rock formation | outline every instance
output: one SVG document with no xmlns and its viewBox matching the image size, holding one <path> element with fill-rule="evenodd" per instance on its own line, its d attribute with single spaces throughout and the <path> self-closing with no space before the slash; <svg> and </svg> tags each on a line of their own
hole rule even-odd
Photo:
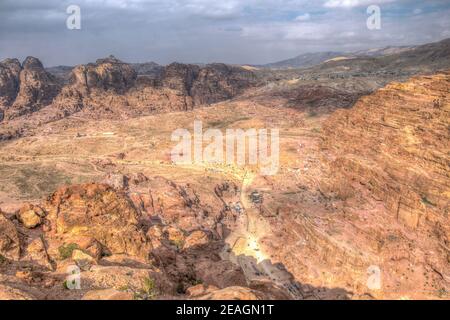
<svg viewBox="0 0 450 320">
<path fill-rule="evenodd" d="M 20 259 L 20 242 L 19 235 L 16 228 L 14 224 L 9 220 L 0 212 L 0 256 L 7 259 L 16 260 Z"/>
<path fill-rule="evenodd" d="M 70 76 L 57 77 L 46 71 L 39 60 L 29 56 L 22 65 L 16 60 L 6 60 L 0 64 L 0 121 L 4 119 L 9 120 L 0 126 L 0 140 L 10 139 L 25 133 L 23 129 L 32 129 L 43 123 L 55 121 L 77 113 L 87 118 L 121 119 L 164 112 L 192 110 L 195 106 L 206 105 L 233 98 L 256 83 L 256 78 L 252 72 L 239 67 L 228 66 L 223 64 L 214 64 L 203 67 L 175 63 L 165 67 L 160 67 L 154 73 L 138 75 L 135 65 L 127 64 L 111 56 L 89 64 L 77 66 L 71 70 Z"/>
<path fill-rule="evenodd" d="M 327 148 L 337 174 L 344 176 L 346 181 L 361 183 L 372 191 L 374 195 L 385 202 L 390 211 L 409 226 L 415 229 L 425 225 L 429 222 L 444 227 L 448 224 L 450 180 L 449 175 L 450 160 L 449 155 L 450 95 L 450 73 L 443 73 L 428 77 L 417 77 L 406 83 L 394 83 L 372 95 L 362 99 L 349 111 L 341 110 L 335 113 L 326 124 L 324 130 L 325 137 L 323 146 Z"/>
<path fill-rule="evenodd" d="M 18 299 L 23 296 L 32 299 L 40 299 L 44 293 L 46 298 L 103 299 L 153 299 L 159 297 L 184 297 L 190 299 L 219 299 L 228 297 L 235 299 L 266 299 L 279 297 L 278 290 L 273 293 L 260 291 L 256 288 L 248 288 L 243 272 L 238 266 L 218 256 L 224 245 L 223 240 L 217 230 L 219 224 L 233 224 L 233 213 L 226 203 L 237 200 L 230 187 L 220 186 L 223 191 L 218 197 L 200 199 L 192 189 L 161 178 L 149 178 L 143 175 L 116 178 L 108 177 L 110 181 L 123 181 L 115 187 L 104 184 L 90 184 L 62 187 L 39 204 L 23 206 L 17 213 L 15 222 L 0 214 L 0 280 L 7 279 L 13 286 L 5 291 L 3 299 Z M 81 271 L 82 290 L 61 290 L 64 272 L 71 266 L 77 266 Z M 14 277 L 2 274 L 2 267 L 7 267 Z M 21 265 L 27 263 L 27 271 L 22 270 Z M 201 282 L 205 290 L 197 290 Z M 19 229 L 24 240 L 19 240 Z M 37 296 L 34 288 L 39 288 Z"/>
<path fill-rule="evenodd" d="M 20 76 L 21 68 L 20 62 L 16 59 L 6 59 L 0 63 L 0 122 L 4 119 L 4 115 L 6 111 L 11 105 L 15 100 L 19 90 L 19 81 Z"/>
<path fill-rule="evenodd" d="M 18 117 L 22 115 L 34 112 L 51 103 L 53 99 L 60 91 L 60 86 L 52 75 L 45 71 L 42 64 L 38 59 L 31 57 L 27 57 L 23 63 L 19 81 L 20 87 L 16 98 L 12 106 L 6 111 L 6 118 L 10 119 Z"/>
<path fill-rule="evenodd" d="M 449 137 L 450 117 L 450 72 L 445 72 L 430 76 L 416 77 L 405 83 L 393 83 L 373 94 L 363 98 L 352 109 L 336 111 L 325 124 L 322 147 L 325 153 L 325 160 L 330 166 L 332 189 L 342 198 L 365 195 L 364 190 L 368 190 L 372 198 L 383 203 L 393 219 L 398 221 L 419 237 L 416 246 L 427 244 L 435 254 L 433 258 L 426 259 L 445 284 L 449 280 L 450 246 L 450 223 L 449 219 L 450 205 L 450 141 Z M 415 257 L 417 261 L 423 258 Z"/>
<path fill-rule="evenodd" d="M 106 91 L 111 90 L 115 93 L 122 94 L 134 85 L 137 77 L 137 74 L 133 68 L 128 64 L 124 63 L 117 59 L 111 56 L 112 57 L 97 60 L 95 64 L 82 65 L 75 67 L 72 71 L 72 80 L 73 85 L 77 86 L 80 90 L 89 92 L 96 89 Z"/>
<path fill-rule="evenodd" d="M 186 65 L 175 63 L 166 67 L 162 75 L 162 85 L 169 88 L 177 91 L 185 95 L 192 97 L 195 105 L 209 104 L 229 99 L 240 93 L 251 85 L 254 85 L 256 81 L 254 74 L 252 72 L 239 67 L 235 67 L 222 64 L 212 64 L 201 67 L 194 65 Z"/>
</svg>

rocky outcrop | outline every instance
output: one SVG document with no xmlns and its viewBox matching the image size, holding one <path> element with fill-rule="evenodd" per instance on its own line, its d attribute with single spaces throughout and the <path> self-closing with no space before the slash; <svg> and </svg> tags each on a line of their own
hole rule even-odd
<svg viewBox="0 0 450 320">
<path fill-rule="evenodd" d="M 164 68 L 161 78 L 161 82 L 162 86 L 171 89 L 175 90 L 185 95 L 190 95 L 191 89 L 195 80 L 198 76 L 199 71 L 201 67 L 194 65 L 190 65 L 178 63 L 173 63 Z"/>
<path fill-rule="evenodd" d="M 405 83 L 393 83 L 373 94 L 363 98 L 351 110 L 339 110 L 325 123 L 322 147 L 326 153 L 326 159 L 333 169 L 333 180 L 336 191 L 349 190 L 356 190 L 362 185 L 369 190 L 375 199 L 383 201 L 393 216 L 410 228 L 416 230 L 428 230 L 427 235 L 435 237 L 447 251 L 450 245 L 449 213 L 450 209 L 450 159 L 449 155 L 450 99 L 450 73 L 446 72 L 430 76 L 416 77 Z"/>
<path fill-rule="evenodd" d="M 27 204 L 20 209 L 18 214 L 17 215 L 18 219 L 26 228 L 31 229 L 35 228 L 41 224 L 43 219 L 45 215 L 45 213 L 40 207 L 32 205 L 33 204 Z"/>
<path fill-rule="evenodd" d="M 236 67 L 223 64 L 211 64 L 204 67 L 175 63 L 166 67 L 162 73 L 161 82 L 163 86 L 177 91 L 192 98 L 195 105 L 210 104 L 229 99 L 241 93 L 247 88 L 256 83 L 256 78 L 252 72 L 240 67 Z"/>
<path fill-rule="evenodd" d="M 222 64 L 212 64 L 201 68 L 191 90 L 191 96 L 193 97 L 195 105 L 210 104 L 230 99 L 243 92 L 243 91 L 256 83 L 254 73 L 243 68 Z"/>
<path fill-rule="evenodd" d="M 82 65 L 75 67 L 72 71 L 72 84 L 79 88 L 80 90 L 88 92 L 95 89 L 107 91 L 110 90 L 116 93 L 121 94 L 125 93 L 130 88 L 134 85 L 137 77 L 136 71 L 129 65 L 111 56 L 108 58 L 97 60 L 95 64 Z"/>
<path fill-rule="evenodd" d="M 246 278 L 240 266 L 219 257 L 225 245 L 217 230 L 218 224 L 232 223 L 233 219 L 229 201 L 236 201 L 237 195 L 233 187 L 226 183 L 217 188 L 220 192 L 212 190 L 211 197 L 198 197 L 192 187 L 182 186 L 161 178 L 150 178 L 139 174 L 126 176 L 111 175 L 105 179 L 115 183 L 115 187 L 104 184 L 87 184 L 62 187 L 38 205 L 25 204 L 12 218 L 19 221 L 12 221 L 0 215 L 0 252 L 2 260 L 0 267 L 0 280 L 5 279 L 21 288 L 25 296 L 33 298 L 35 285 L 47 299 L 69 298 L 91 300 L 121 300 L 165 298 L 214 299 L 274 299 L 279 291 L 266 291 L 247 287 Z M 80 270 L 82 291 L 60 291 L 71 284 L 58 280 L 69 270 Z M 22 291 L 16 293 L 8 289 L 5 299 L 20 299 Z M 29 268 L 24 272 L 20 266 L 26 264 Z M 23 254 L 19 251 L 23 246 Z"/>
<path fill-rule="evenodd" d="M 31 133 L 39 125 L 59 120 L 77 113 L 81 116 L 92 119 L 124 119 L 158 113 L 188 111 L 199 105 L 210 104 L 232 98 L 256 83 L 254 73 L 243 68 L 219 64 L 208 65 L 204 67 L 175 63 L 165 67 L 159 66 L 154 71 L 141 73 L 139 65 L 127 64 L 111 56 L 92 63 L 66 69 L 63 77 L 51 74 L 43 68 L 42 63 L 36 58 L 28 57 L 21 66 L 17 60 L 6 60 L 0 64 L 0 120 L 2 124 L 0 128 L 0 141 Z M 151 64 L 142 68 L 152 68 Z"/>
<path fill-rule="evenodd" d="M 20 245 L 20 241 L 18 232 L 14 224 L 9 220 L 0 212 L 0 256 L 12 260 L 19 260 L 21 251 Z"/>
<path fill-rule="evenodd" d="M 19 289 L 11 287 L 6 285 L 0 284 L 0 301 L 17 300 L 21 300 L 19 301 L 26 300 L 33 300 L 36 298 L 31 295 Z"/>
<path fill-rule="evenodd" d="M 27 57 L 23 63 L 19 81 L 20 87 L 16 98 L 12 106 L 6 111 L 6 118 L 10 119 L 18 117 L 22 115 L 34 112 L 51 103 L 53 99 L 59 92 L 61 88 L 56 79 L 44 69 L 42 63 L 37 59 L 33 57 Z"/>
<path fill-rule="evenodd" d="M 63 237 L 65 243 L 71 243 L 82 246 L 79 242 L 80 237 L 84 243 L 89 238 L 91 243 L 98 242 L 103 250 L 102 254 L 126 254 L 145 258 L 148 253 L 148 248 L 145 235 L 138 227 L 140 215 L 125 195 L 106 185 L 90 184 L 62 188 L 52 195 L 45 204 L 45 208 L 48 213 L 47 220 L 47 229 L 50 234 Z"/>
<path fill-rule="evenodd" d="M 20 74 L 22 68 L 20 62 L 16 59 L 6 59 L 0 63 L 0 121 L 3 121 L 5 111 L 15 100 L 19 90 Z"/>
</svg>

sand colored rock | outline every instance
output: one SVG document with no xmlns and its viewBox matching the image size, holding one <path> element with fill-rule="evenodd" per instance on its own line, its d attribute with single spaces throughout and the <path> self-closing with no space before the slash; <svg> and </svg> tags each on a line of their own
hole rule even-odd
<svg viewBox="0 0 450 320">
<path fill-rule="evenodd" d="M 35 298 L 31 295 L 19 289 L 14 288 L 6 285 L 0 284 L 0 300 L 35 300 Z"/>
<path fill-rule="evenodd" d="M 192 232 L 188 237 L 186 237 L 183 248 L 185 250 L 192 248 L 192 249 L 199 248 L 203 246 L 208 244 L 209 240 L 208 234 L 203 231 L 200 230 Z"/>
<path fill-rule="evenodd" d="M 149 253 L 145 234 L 138 228 L 139 218 L 139 213 L 132 205 L 129 199 L 123 194 L 115 192 L 113 188 L 106 185 L 90 184 L 62 188 L 51 196 L 46 205 L 46 209 L 49 213 L 47 218 L 50 224 L 50 234 L 71 238 L 80 236 L 94 239 L 101 244 L 104 249 L 111 253 L 120 254 L 122 253 L 144 257 Z"/>
<path fill-rule="evenodd" d="M 16 228 L 14 224 L 9 220 L 0 212 L 0 254 L 6 258 L 12 260 L 19 260 L 21 251 L 19 235 Z"/>
<path fill-rule="evenodd" d="M 45 213 L 42 208 L 29 204 L 27 204 L 21 208 L 18 214 L 18 218 L 19 220 L 26 228 L 31 229 L 35 228 L 41 224 L 45 215 Z"/>
<path fill-rule="evenodd" d="M 22 65 L 22 69 L 20 73 L 20 88 L 14 103 L 6 112 L 6 117 L 9 119 L 15 118 L 25 114 L 32 113 L 51 103 L 53 99 L 60 91 L 61 87 L 57 80 L 50 74 L 46 72 L 41 62 L 37 59 L 33 57 L 27 57 Z"/>
<path fill-rule="evenodd" d="M 14 101 L 18 93 L 19 89 L 19 83 L 20 73 L 22 68 L 20 62 L 16 59 L 6 59 L 0 63 L 0 109 L 3 115 L 6 109 L 8 109 Z M 2 119 L 3 121 L 3 118 L 0 114 L 0 123 Z"/>
<path fill-rule="evenodd" d="M 441 232 L 443 244 L 448 245 L 449 238 L 448 221 L 450 194 L 450 186 L 449 171 L 450 167 L 448 126 L 450 125 L 450 73 L 442 73 L 428 77 L 416 77 L 406 83 L 394 83 L 372 95 L 362 99 L 350 110 L 336 112 L 328 121 L 324 128 L 324 140 L 323 147 L 327 149 L 335 175 L 343 183 L 340 187 L 345 190 L 353 182 L 357 182 L 367 187 L 376 198 L 383 200 L 393 216 L 402 221 L 410 228 L 417 229 L 431 224 Z"/>
<path fill-rule="evenodd" d="M 106 289 L 104 290 L 95 290 L 87 292 L 83 297 L 82 300 L 117 300 L 121 301 L 126 300 L 133 300 L 133 294 L 131 293 L 120 291 L 113 289 Z"/>
</svg>

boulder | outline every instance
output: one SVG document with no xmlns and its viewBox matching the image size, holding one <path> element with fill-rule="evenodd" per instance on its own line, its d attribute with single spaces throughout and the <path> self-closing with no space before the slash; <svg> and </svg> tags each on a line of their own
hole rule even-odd
<svg viewBox="0 0 450 320">
<path fill-rule="evenodd" d="M 88 184 L 61 188 L 48 199 L 46 206 L 48 214 L 47 218 L 50 230 L 48 232 L 48 237 L 61 236 L 65 239 L 65 243 L 73 243 L 74 239 L 83 239 L 98 242 L 108 254 L 125 254 L 143 257 L 148 257 L 149 247 L 145 234 L 139 227 L 140 214 L 133 206 L 130 199 L 123 193 L 107 185 L 99 184 Z"/>
<path fill-rule="evenodd" d="M 188 288 L 187 290 L 186 288 L 186 295 L 190 297 L 191 298 L 193 298 L 206 295 L 207 294 L 218 290 L 220 289 L 214 286 L 211 286 L 203 284 L 199 284 Z"/>
<path fill-rule="evenodd" d="M 26 251 L 25 259 L 27 259 L 43 267 L 48 269 L 53 270 L 55 266 L 54 265 L 47 252 L 47 250 L 44 241 L 40 237 L 35 239 L 27 246 Z"/>
<path fill-rule="evenodd" d="M 88 270 L 92 265 L 96 264 L 96 259 L 91 256 L 82 250 L 76 249 L 72 251 L 72 260 L 76 262 L 77 266 L 78 266 L 83 270 Z"/>
<path fill-rule="evenodd" d="M 0 255 L 1 255 L 8 259 L 16 261 L 20 259 L 20 254 L 21 252 L 19 235 L 16 228 L 14 224 L 9 220 L 0 212 Z"/>
<path fill-rule="evenodd" d="M 207 233 L 203 231 L 199 230 L 193 232 L 185 239 L 183 248 L 184 250 L 193 249 L 197 249 L 201 248 L 209 243 L 209 238 Z"/>
<path fill-rule="evenodd" d="M 45 215 L 45 213 L 43 209 L 38 206 L 36 206 L 31 204 L 27 204 L 21 208 L 17 216 L 19 220 L 26 228 L 31 229 L 35 228 L 41 224 Z"/>
</svg>

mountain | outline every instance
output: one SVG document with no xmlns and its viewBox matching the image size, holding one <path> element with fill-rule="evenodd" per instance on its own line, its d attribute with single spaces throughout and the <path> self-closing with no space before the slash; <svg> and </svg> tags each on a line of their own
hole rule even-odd
<svg viewBox="0 0 450 320">
<path fill-rule="evenodd" d="M 70 80 L 70 76 L 72 71 L 74 67 L 72 66 L 55 66 L 53 67 L 45 68 L 46 71 L 54 76 L 63 82 L 67 82 Z"/>
<path fill-rule="evenodd" d="M 17 59 L 6 60 L 0 63 L 0 121 L 3 121 L 0 130 L 0 140 L 14 137 L 25 127 L 34 127 L 38 124 L 58 120 L 79 112 L 90 118 L 111 118 L 120 119 L 139 116 L 159 112 L 182 111 L 190 110 L 197 106 L 231 99 L 256 83 L 256 78 L 252 71 L 239 67 L 222 64 L 210 64 L 203 67 L 176 63 L 163 67 L 153 64 L 127 64 L 111 56 L 85 65 L 80 65 L 73 68 L 59 67 L 46 70 L 38 59 L 29 56 L 22 65 Z"/>
<path fill-rule="evenodd" d="M 147 62 L 143 63 L 132 63 L 131 65 L 139 76 L 145 76 L 158 77 L 161 73 L 164 68 L 164 67 L 154 62 Z"/>
<path fill-rule="evenodd" d="M 387 47 L 364 50 L 357 51 L 352 53 L 352 55 L 357 57 L 368 56 L 375 57 L 387 55 L 390 55 L 405 52 L 413 49 L 417 46 L 387 46 Z"/>
<path fill-rule="evenodd" d="M 146 62 L 142 63 L 130 63 L 131 67 L 135 70 L 138 76 L 149 76 L 156 77 L 160 74 L 164 67 L 154 62 Z M 46 68 L 46 71 L 61 80 L 66 82 L 70 81 L 71 73 L 74 68 L 73 66 L 55 66 Z M 111 58 L 115 58 L 112 55 Z"/>
<path fill-rule="evenodd" d="M 387 60 L 403 59 L 403 57 L 413 58 L 414 56 L 419 58 L 423 56 L 424 60 L 428 53 L 436 50 L 440 51 L 444 50 L 444 55 L 448 52 L 448 43 L 450 39 L 446 39 L 439 42 L 417 46 L 389 46 L 381 48 L 377 48 L 352 52 L 327 52 L 309 53 L 303 54 L 294 58 L 281 61 L 260 66 L 258 67 L 273 69 L 285 69 L 306 68 L 315 66 L 326 62 L 345 61 L 344 63 L 353 64 L 347 60 L 373 58 L 380 58 L 384 57 Z M 440 56 L 439 58 L 443 58 L 445 56 Z"/>
<path fill-rule="evenodd" d="M 282 75 L 286 72 L 286 76 L 292 77 L 296 76 L 303 80 L 334 79 L 343 79 L 362 78 L 370 76 L 381 79 L 400 80 L 407 80 L 408 77 L 419 74 L 433 73 L 440 70 L 447 70 L 450 66 L 450 38 L 439 42 L 419 46 L 391 54 L 378 56 L 367 56 L 355 57 L 351 59 L 333 59 L 311 67 L 300 69 L 280 70 L 270 71 Z"/>
<path fill-rule="evenodd" d="M 294 58 L 281 61 L 264 65 L 259 67 L 278 69 L 299 68 L 309 67 L 316 65 L 324 62 L 328 60 L 346 55 L 344 53 L 336 52 L 320 52 L 318 53 L 306 53 L 298 56 Z"/>
</svg>

